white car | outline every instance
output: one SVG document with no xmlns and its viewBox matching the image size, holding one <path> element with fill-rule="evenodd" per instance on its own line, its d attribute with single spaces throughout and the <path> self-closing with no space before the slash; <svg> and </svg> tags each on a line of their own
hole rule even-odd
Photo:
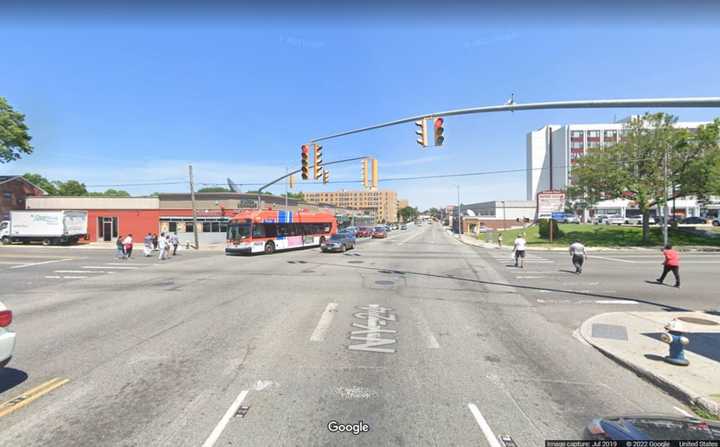
<svg viewBox="0 0 720 447">
<path fill-rule="evenodd" d="M 621 225 L 625 223 L 625 218 L 620 215 L 610 215 L 608 216 L 607 216 L 603 219 L 603 223 L 607 225 Z"/>
<path fill-rule="evenodd" d="M 9 329 L 12 322 L 12 312 L 0 301 L 0 368 L 6 366 L 12 358 L 14 351 L 16 334 Z"/>
<path fill-rule="evenodd" d="M 637 225 L 641 225 L 643 222 L 643 217 L 644 216 L 641 215 L 637 216 L 625 217 L 625 224 Z M 648 221 L 650 225 L 652 225 L 656 223 L 654 217 L 650 215 Z"/>
</svg>

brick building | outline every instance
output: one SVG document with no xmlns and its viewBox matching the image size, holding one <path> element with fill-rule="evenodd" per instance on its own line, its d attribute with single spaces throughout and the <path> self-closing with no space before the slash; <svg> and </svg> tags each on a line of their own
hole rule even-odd
<svg viewBox="0 0 720 447">
<path fill-rule="evenodd" d="M 303 192 L 304 197 L 307 202 L 314 203 L 326 203 L 343 208 L 358 209 L 374 209 L 376 216 L 378 222 L 393 223 L 397 222 L 398 201 L 396 192 L 392 191 L 343 191 L 332 192 Z"/>
<path fill-rule="evenodd" d="M 41 196 L 47 194 L 44 190 L 31 183 L 23 177 L 17 176 L 0 176 L 0 220 L 9 220 L 10 210 L 24 210 L 26 206 L 26 199 L 30 196 Z"/>
</svg>

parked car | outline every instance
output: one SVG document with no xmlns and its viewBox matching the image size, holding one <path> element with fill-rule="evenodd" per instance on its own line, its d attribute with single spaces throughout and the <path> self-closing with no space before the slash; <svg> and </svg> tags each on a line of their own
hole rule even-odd
<svg viewBox="0 0 720 447">
<path fill-rule="evenodd" d="M 355 235 L 357 234 L 358 228 L 358 227 L 353 226 L 349 226 L 339 231 Z"/>
<path fill-rule="evenodd" d="M 643 218 L 642 214 L 637 216 L 626 216 L 625 220 L 625 224 L 637 225 L 641 225 L 643 222 Z M 648 222 L 652 225 L 656 223 L 655 219 L 653 216 L 649 216 Z"/>
<path fill-rule="evenodd" d="M 357 233 L 356 232 L 356 237 L 371 237 L 372 235 L 372 228 L 368 227 L 359 227 Z"/>
<path fill-rule="evenodd" d="M 580 224 L 580 220 L 576 215 L 570 214 L 566 214 L 564 218 L 559 220 L 560 223 L 576 224 Z"/>
<path fill-rule="evenodd" d="M 340 252 L 344 252 L 347 250 L 354 248 L 354 240 L 351 240 L 348 233 L 337 233 L 324 241 L 321 245 L 321 252 L 329 252 L 333 251 Z"/>
<path fill-rule="evenodd" d="M 373 229 L 372 238 L 386 238 L 387 236 L 387 231 L 385 227 L 383 226 L 378 226 Z"/>
<path fill-rule="evenodd" d="M 12 311 L 8 309 L 1 301 L 0 303 L 0 368 L 5 367 L 10 361 L 14 353 L 16 333 L 11 330 L 10 326 L 12 322 Z"/>
<path fill-rule="evenodd" d="M 407 226 L 406 224 L 402 224 L 400 227 L 400 230 L 407 230 Z"/>
<path fill-rule="evenodd" d="M 354 245 L 356 241 L 356 237 L 355 233 L 347 231 L 347 229 L 339 232 L 338 234 L 342 234 L 343 235 L 352 241 L 353 245 Z"/>
<path fill-rule="evenodd" d="M 621 225 L 625 223 L 625 219 L 623 216 L 619 215 L 608 215 L 610 216 L 606 216 L 603 220 L 603 223 L 607 225 L 611 225 L 615 224 L 617 225 Z"/>
<path fill-rule="evenodd" d="M 635 440 L 640 441 L 663 440 L 720 440 L 720 426 L 718 422 L 705 420 L 694 417 L 661 416 L 653 415 L 651 416 L 631 416 L 599 418 L 592 420 L 585 430 L 585 439 L 592 440 L 627 441 Z"/>
<path fill-rule="evenodd" d="M 712 220 L 712 225 L 715 226 L 720 226 L 720 217 L 716 218 Z"/>
<path fill-rule="evenodd" d="M 595 215 L 592 219 L 593 224 L 600 224 L 604 223 L 604 220 L 609 216 L 605 215 Z"/>
<path fill-rule="evenodd" d="M 687 217 L 679 221 L 681 222 L 678 223 L 685 224 L 705 224 L 707 223 L 706 219 L 699 217 L 696 216 L 692 217 Z"/>
</svg>

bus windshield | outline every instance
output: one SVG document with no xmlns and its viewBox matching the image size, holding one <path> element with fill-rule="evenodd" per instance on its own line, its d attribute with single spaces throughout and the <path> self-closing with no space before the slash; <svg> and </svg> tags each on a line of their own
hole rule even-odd
<svg viewBox="0 0 720 447">
<path fill-rule="evenodd" d="M 248 238 L 250 235 L 250 224 L 229 224 L 227 232 L 227 240 L 236 240 Z"/>
</svg>

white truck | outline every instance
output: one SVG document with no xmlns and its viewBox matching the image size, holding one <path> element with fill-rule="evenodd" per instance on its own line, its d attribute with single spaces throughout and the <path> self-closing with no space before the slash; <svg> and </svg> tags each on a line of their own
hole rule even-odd
<svg viewBox="0 0 720 447">
<path fill-rule="evenodd" d="M 14 242 L 20 242 L 27 243 L 39 240 L 44 245 L 77 243 L 79 239 L 86 236 L 88 223 L 87 211 L 62 210 L 58 211 L 43 211 L 24 210 L 10 212 L 10 220 L 0 222 L 0 241 L 4 244 L 10 244 Z"/>
</svg>

